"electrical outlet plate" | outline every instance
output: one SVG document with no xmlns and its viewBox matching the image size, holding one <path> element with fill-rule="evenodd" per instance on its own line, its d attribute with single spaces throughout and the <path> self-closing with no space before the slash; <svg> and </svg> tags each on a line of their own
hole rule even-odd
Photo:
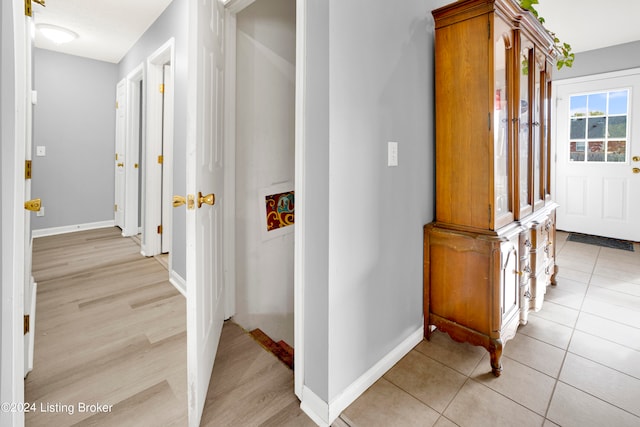
<svg viewBox="0 0 640 427">
<path fill-rule="evenodd" d="M 389 167 L 393 167 L 398 166 L 398 143 L 396 142 L 388 142 L 388 165 Z"/>
</svg>

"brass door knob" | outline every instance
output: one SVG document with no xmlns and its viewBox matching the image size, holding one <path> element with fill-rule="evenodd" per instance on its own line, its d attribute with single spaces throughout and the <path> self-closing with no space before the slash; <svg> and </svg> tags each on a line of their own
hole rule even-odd
<svg viewBox="0 0 640 427">
<path fill-rule="evenodd" d="M 174 195 L 173 198 L 173 207 L 178 207 L 182 205 L 186 204 L 186 198 L 181 196 Z"/>
<path fill-rule="evenodd" d="M 215 203 L 215 196 L 214 194 L 210 194 L 205 196 L 204 197 L 200 191 L 198 194 L 197 204 L 199 209 L 203 204 L 214 205 Z"/>
<path fill-rule="evenodd" d="M 639 168 L 636 167 L 632 169 L 633 173 L 636 174 L 640 173 L 640 168 Z"/>
<path fill-rule="evenodd" d="M 124 167 L 124 163 L 117 163 L 117 167 Z"/>
<path fill-rule="evenodd" d="M 632 159 L 635 163 L 636 162 L 640 161 L 640 156 L 633 156 Z"/>
<path fill-rule="evenodd" d="M 37 199 L 33 199 L 25 202 L 24 205 L 25 209 L 31 211 L 37 212 L 40 211 L 41 207 L 41 200 L 42 199 L 38 198 Z"/>
</svg>

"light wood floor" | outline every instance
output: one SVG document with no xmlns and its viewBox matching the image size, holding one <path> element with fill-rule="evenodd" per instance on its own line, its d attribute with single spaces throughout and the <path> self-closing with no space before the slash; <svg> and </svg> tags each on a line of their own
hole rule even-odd
<svg viewBox="0 0 640 427">
<path fill-rule="evenodd" d="M 26 426 L 56 426 L 85 425 L 108 426 L 183 426 L 187 424 L 185 299 L 169 282 L 166 268 L 153 258 L 142 257 L 135 240 L 120 237 L 120 229 L 110 228 L 39 238 L 34 241 L 33 274 L 38 284 L 34 368 L 25 381 L 25 401 L 34 404 L 35 411 L 26 414 Z M 231 321 L 224 326 L 202 420 L 202 426 L 314 426 L 313 422 L 299 409 L 299 402 L 293 392 L 293 373 L 271 354 L 262 349 L 246 332 Z M 80 412 L 80 403 L 112 405 L 107 413 Z"/>
</svg>

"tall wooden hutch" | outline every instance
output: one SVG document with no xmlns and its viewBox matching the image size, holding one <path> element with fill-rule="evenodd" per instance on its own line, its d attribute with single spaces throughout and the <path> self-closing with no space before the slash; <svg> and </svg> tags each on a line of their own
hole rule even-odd
<svg viewBox="0 0 640 427">
<path fill-rule="evenodd" d="M 551 151 L 549 118 L 551 93 L 551 74 L 555 58 L 553 40 L 533 15 L 521 8 L 516 0 L 462 0 L 432 11 L 435 21 L 436 182 L 436 219 L 424 227 L 424 297 L 425 335 L 428 340 L 434 327 L 448 333 L 454 340 L 483 346 L 490 352 L 492 372 L 498 377 L 501 372 L 501 356 L 504 343 L 515 336 L 518 325 L 526 323 L 529 310 L 541 309 L 547 285 L 555 282 L 555 205 L 550 196 L 550 165 Z"/>
</svg>

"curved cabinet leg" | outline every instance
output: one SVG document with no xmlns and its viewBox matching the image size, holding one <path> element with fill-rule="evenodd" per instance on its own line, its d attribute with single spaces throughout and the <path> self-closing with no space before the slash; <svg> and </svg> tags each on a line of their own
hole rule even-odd
<svg viewBox="0 0 640 427">
<path fill-rule="evenodd" d="M 490 360 L 492 369 L 492 373 L 498 378 L 501 374 L 502 370 L 501 359 L 502 355 L 503 347 L 502 341 L 499 339 L 491 340 L 491 349 L 489 350 L 490 354 Z"/>
</svg>

